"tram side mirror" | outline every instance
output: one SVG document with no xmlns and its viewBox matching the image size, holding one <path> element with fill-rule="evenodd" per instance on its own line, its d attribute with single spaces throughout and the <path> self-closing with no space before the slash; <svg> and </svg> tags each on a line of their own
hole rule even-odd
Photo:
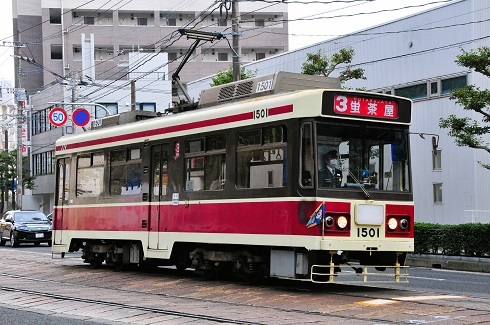
<svg viewBox="0 0 490 325">
<path fill-rule="evenodd" d="M 302 176 L 302 186 L 312 186 L 312 179 L 310 171 L 303 171 Z"/>
</svg>

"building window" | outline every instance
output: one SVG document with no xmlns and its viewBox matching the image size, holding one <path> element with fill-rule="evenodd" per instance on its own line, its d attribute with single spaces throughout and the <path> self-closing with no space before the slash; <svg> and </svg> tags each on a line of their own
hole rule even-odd
<svg viewBox="0 0 490 325">
<path fill-rule="evenodd" d="M 443 94 L 447 94 L 457 89 L 465 87 L 467 84 L 466 75 L 465 75 L 463 76 L 462 76 L 446 79 L 441 80 L 441 93 Z"/>
<path fill-rule="evenodd" d="M 166 21 L 166 25 L 169 26 L 177 26 L 176 19 L 177 18 L 167 18 Z"/>
<path fill-rule="evenodd" d="M 257 53 L 256 54 L 256 60 L 260 60 L 265 58 L 266 56 L 265 52 L 259 52 Z"/>
<path fill-rule="evenodd" d="M 226 27 L 227 25 L 227 20 L 225 19 L 218 19 L 218 26 L 221 26 Z"/>
<path fill-rule="evenodd" d="M 430 92 L 431 96 L 436 95 L 440 94 L 439 93 L 439 89 L 438 82 L 436 81 L 430 83 Z"/>
<path fill-rule="evenodd" d="M 427 98 L 427 83 L 422 83 L 424 84 L 419 84 L 406 87 L 398 88 L 395 89 L 395 95 L 412 99 Z"/>
<path fill-rule="evenodd" d="M 156 112 L 156 103 L 152 102 L 146 102 L 142 103 L 136 103 L 137 108 L 141 111 L 145 111 Z"/>
<path fill-rule="evenodd" d="M 255 27 L 263 27 L 265 26 L 265 22 L 264 19 L 256 19 L 255 22 Z"/>
<path fill-rule="evenodd" d="M 228 61 L 228 53 L 218 53 L 218 61 Z"/>
<path fill-rule="evenodd" d="M 50 8 L 49 10 L 50 20 L 50 24 L 61 24 L 61 8 Z"/>
<path fill-rule="evenodd" d="M 138 25 L 141 26 L 146 26 L 148 25 L 148 21 L 147 18 L 138 18 Z"/>
<path fill-rule="evenodd" d="M 118 114 L 118 103 L 96 103 L 105 106 L 106 108 L 110 113 L 110 115 L 114 115 Z M 98 106 L 96 106 L 95 109 L 95 118 L 101 118 L 107 116 L 107 111 L 102 108 Z"/>
<path fill-rule="evenodd" d="M 437 149 L 434 151 L 433 152 L 432 150 L 433 171 L 439 171 L 442 169 L 441 166 L 442 157 L 441 159 L 442 150 L 441 149 Z"/>
<path fill-rule="evenodd" d="M 437 183 L 433 184 L 433 193 L 434 203 L 442 203 L 442 183 Z"/>
<path fill-rule="evenodd" d="M 54 60 L 62 60 L 62 45 L 53 45 L 52 43 L 51 48 L 51 59 Z"/>
<path fill-rule="evenodd" d="M 114 50 L 112 46 L 102 46 L 94 49 L 94 54 L 95 60 L 105 61 L 112 60 L 113 60 L 114 56 Z"/>
<path fill-rule="evenodd" d="M 93 17 L 84 17 L 84 24 L 89 25 L 94 25 L 95 23 L 95 18 Z"/>
<path fill-rule="evenodd" d="M 168 59 L 169 61 L 173 61 L 177 60 L 177 53 L 168 53 Z"/>
<path fill-rule="evenodd" d="M 54 151 L 48 151 L 41 153 L 32 155 L 32 162 L 33 166 L 32 170 L 33 176 L 54 174 L 54 166 L 55 156 Z"/>
<path fill-rule="evenodd" d="M 36 135 L 50 130 L 55 128 L 50 122 L 48 117 L 49 111 L 48 109 L 44 109 L 46 110 L 42 110 L 35 112 L 33 112 L 31 118 L 31 129 L 32 135 Z"/>
</svg>

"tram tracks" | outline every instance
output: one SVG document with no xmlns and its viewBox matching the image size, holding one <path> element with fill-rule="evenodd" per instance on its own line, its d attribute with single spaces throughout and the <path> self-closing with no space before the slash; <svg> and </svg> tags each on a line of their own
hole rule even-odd
<svg viewBox="0 0 490 325">
<path fill-rule="evenodd" d="M 476 313 L 489 313 L 488 309 L 469 301 L 462 308 L 464 297 L 441 300 L 402 300 L 403 296 L 413 296 L 418 294 L 407 290 L 336 285 L 323 286 L 287 281 L 274 280 L 260 286 L 246 286 L 233 281 L 220 280 L 216 281 L 201 281 L 190 273 L 177 275 L 175 270 L 159 269 L 155 272 L 117 272 L 105 267 L 95 270 L 76 261 L 58 260 L 48 262 L 37 253 L 35 260 L 22 260 L 13 258 L 12 262 L 18 267 L 7 266 L 0 275 L 3 281 L 0 291 L 48 298 L 54 301 L 71 301 L 94 306 L 120 310 L 137 314 L 144 314 L 148 317 L 182 317 L 182 319 L 206 319 L 209 323 L 252 324 L 270 324 L 269 317 L 284 318 L 283 324 L 294 324 L 316 320 L 320 322 L 344 322 L 364 324 L 373 322 L 406 323 L 401 316 L 392 316 L 405 310 L 415 312 L 420 309 L 425 313 L 429 310 L 438 317 L 460 311 Z M 374 305 L 381 302 L 382 306 Z"/>
<path fill-rule="evenodd" d="M 42 291 L 22 288 L 18 286 L 8 286 L 2 285 L 0 289 L 2 296 L 9 296 L 5 293 L 22 294 L 25 302 L 30 306 L 29 296 L 36 301 L 36 297 L 50 300 L 42 303 L 46 305 L 51 305 L 57 302 L 68 302 L 78 304 L 83 304 L 82 308 L 87 308 L 87 304 L 99 309 L 103 306 L 112 307 L 123 310 L 126 314 L 128 310 L 134 311 L 137 317 L 137 312 L 148 313 L 147 317 L 154 318 L 158 315 L 175 316 L 182 322 L 186 319 L 203 320 L 213 323 L 240 324 L 269 324 L 269 321 L 265 321 L 230 318 L 196 313 L 192 313 L 156 307 L 147 307 L 138 305 L 135 303 L 123 303 L 101 299 L 83 298 L 73 294 L 68 294 L 66 289 L 61 289 L 65 294 L 58 294 L 51 292 L 47 288 Z M 255 305 L 244 303 L 201 298 L 190 297 L 159 293 L 147 293 L 146 294 L 158 299 L 177 299 L 195 303 L 211 305 L 215 310 L 224 309 L 230 310 L 235 309 L 239 310 L 244 309 L 237 313 L 242 318 L 248 318 L 247 313 L 254 314 L 270 315 L 273 314 L 287 314 L 287 319 L 295 319 L 289 323 L 294 325 L 299 321 L 309 322 L 312 321 L 329 322 L 335 318 L 337 323 L 340 319 L 354 321 L 358 321 L 362 323 L 373 321 L 373 319 L 367 319 L 362 317 L 344 316 L 337 316 L 333 317 L 323 312 Z M 69 286 L 78 291 L 81 284 L 62 281 L 50 280 L 25 276 L 0 273 L 0 277 L 15 279 L 22 283 L 21 286 L 27 287 L 31 287 L 33 283 L 41 283 L 58 288 L 62 286 Z M 129 296 L 141 294 L 143 292 L 138 291 L 83 284 L 84 289 L 90 288 L 94 290 L 103 289 L 116 292 L 110 296 Z M 288 322 L 281 322 L 281 324 L 288 324 Z"/>
<path fill-rule="evenodd" d="M 199 314 L 174 311 L 157 308 L 144 307 L 127 304 L 106 301 L 102 300 L 83 298 L 70 297 L 68 296 L 55 294 L 22 289 L 15 289 L 10 287 L 0 286 L 0 291 L 15 293 L 21 293 L 25 295 L 45 298 L 57 301 L 69 301 L 75 303 L 81 303 L 88 304 L 99 307 L 102 306 L 107 306 L 147 313 L 152 313 L 156 315 L 163 315 L 176 316 L 180 318 L 203 320 L 211 322 L 231 324 L 261 324 L 255 322 L 241 321 L 239 320 Z"/>
</svg>

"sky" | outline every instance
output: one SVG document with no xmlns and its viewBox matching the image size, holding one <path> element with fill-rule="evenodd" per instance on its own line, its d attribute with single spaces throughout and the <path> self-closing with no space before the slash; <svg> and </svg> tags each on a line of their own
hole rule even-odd
<svg viewBox="0 0 490 325">
<path fill-rule="evenodd" d="M 288 0 L 292 2 L 298 2 L 289 4 L 289 49 L 292 50 L 329 39 L 374 26 L 438 6 L 443 5 L 448 0 L 369 0 L 365 1 L 355 0 Z M 11 0 L 0 0 L 2 7 L 0 11 L 0 81 L 5 80 L 13 81 L 14 77 L 13 58 L 13 48 L 2 46 L 5 40 L 12 35 L 12 15 Z M 322 17 L 334 17 L 320 19 Z M 405 8 L 398 10 L 392 9 Z"/>
</svg>

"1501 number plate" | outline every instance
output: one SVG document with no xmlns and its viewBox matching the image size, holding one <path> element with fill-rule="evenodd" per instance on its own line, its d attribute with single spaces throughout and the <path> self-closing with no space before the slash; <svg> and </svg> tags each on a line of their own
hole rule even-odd
<svg viewBox="0 0 490 325">
<path fill-rule="evenodd" d="M 357 231 L 357 236 L 360 237 L 366 238 L 367 237 L 374 238 L 378 238 L 379 237 L 380 229 L 378 228 L 368 228 L 364 227 L 362 228 L 358 228 Z"/>
</svg>

